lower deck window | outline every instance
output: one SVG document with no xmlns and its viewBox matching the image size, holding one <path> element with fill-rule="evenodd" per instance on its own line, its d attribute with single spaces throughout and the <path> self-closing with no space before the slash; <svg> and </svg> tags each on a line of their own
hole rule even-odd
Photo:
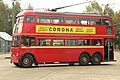
<svg viewBox="0 0 120 80">
<path fill-rule="evenodd" d="M 41 46 L 90 46 L 90 40 L 88 39 L 46 39 L 40 38 L 42 39 L 38 39 L 38 45 Z"/>
<path fill-rule="evenodd" d="M 38 39 L 38 45 L 41 46 L 50 46 L 51 42 L 51 39 Z"/>
<path fill-rule="evenodd" d="M 93 47 L 95 44 L 95 46 L 99 46 L 102 45 L 102 40 L 100 39 L 93 39 L 92 42 Z"/>
<path fill-rule="evenodd" d="M 53 39 L 53 46 L 64 46 L 64 40 L 60 39 Z"/>
<path fill-rule="evenodd" d="M 34 46 L 35 44 L 35 39 L 36 38 L 32 37 L 23 36 L 22 39 L 22 45 L 25 46 Z"/>
</svg>

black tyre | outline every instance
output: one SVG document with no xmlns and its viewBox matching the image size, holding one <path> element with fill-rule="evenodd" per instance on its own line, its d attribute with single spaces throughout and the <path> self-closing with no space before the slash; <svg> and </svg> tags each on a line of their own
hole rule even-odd
<svg viewBox="0 0 120 80">
<path fill-rule="evenodd" d="M 90 60 L 90 58 L 88 54 L 84 53 L 79 57 L 79 65 L 84 65 L 82 66 L 88 65 L 88 64 Z"/>
<path fill-rule="evenodd" d="M 17 63 L 14 63 L 15 66 L 19 67 L 21 66 Z"/>
<path fill-rule="evenodd" d="M 102 59 L 100 54 L 94 54 L 91 59 L 91 64 L 94 65 L 99 65 L 100 64 Z"/>
<path fill-rule="evenodd" d="M 32 56 L 30 55 L 26 55 L 22 57 L 20 61 L 21 68 L 22 67 L 27 68 L 32 66 L 32 65 L 34 61 Z"/>
</svg>

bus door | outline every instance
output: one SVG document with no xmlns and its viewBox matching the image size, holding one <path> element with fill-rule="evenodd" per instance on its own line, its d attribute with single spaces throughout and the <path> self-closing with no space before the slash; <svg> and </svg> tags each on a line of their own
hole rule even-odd
<svg viewBox="0 0 120 80">
<path fill-rule="evenodd" d="M 114 56 L 113 47 L 113 39 L 104 39 L 104 60 L 106 61 L 110 61 L 114 60 Z"/>
</svg>

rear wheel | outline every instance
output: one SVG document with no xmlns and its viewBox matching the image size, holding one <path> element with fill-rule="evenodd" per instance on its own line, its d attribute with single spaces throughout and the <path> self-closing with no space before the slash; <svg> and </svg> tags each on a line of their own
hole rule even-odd
<svg viewBox="0 0 120 80">
<path fill-rule="evenodd" d="M 31 67 L 34 61 L 33 57 L 31 55 L 27 54 L 28 55 L 23 56 L 20 61 L 20 62 L 21 67 L 28 68 L 26 67 Z"/>
<path fill-rule="evenodd" d="M 91 59 L 91 64 L 95 65 L 99 65 L 100 64 L 102 59 L 100 54 L 94 54 Z"/>
<path fill-rule="evenodd" d="M 90 60 L 90 58 L 88 54 L 84 53 L 79 57 L 79 64 L 85 66 L 86 64 L 87 66 Z"/>
</svg>

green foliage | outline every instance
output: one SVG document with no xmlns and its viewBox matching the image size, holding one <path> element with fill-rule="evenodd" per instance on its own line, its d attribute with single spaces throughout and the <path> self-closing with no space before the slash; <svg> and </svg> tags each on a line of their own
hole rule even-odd
<svg viewBox="0 0 120 80">
<path fill-rule="evenodd" d="M 91 5 L 86 6 L 86 12 L 91 13 L 101 13 L 102 15 L 103 11 L 101 6 L 98 6 L 100 5 L 96 2 L 92 3 L 91 4 Z"/>
<path fill-rule="evenodd" d="M 7 5 L 5 5 L 1 0 L 0 5 L 0 31 L 7 31 L 8 27 L 8 22 L 9 16 L 8 18 L 9 12 L 8 14 L 9 9 Z"/>
<path fill-rule="evenodd" d="M 10 34 L 11 36 L 12 34 L 12 11 L 13 9 L 8 7 L 9 6 L 5 4 L 4 5 L 3 0 L 0 0 L 0 31 L 2 32 L 6 32 Z M 16 17 L 17 14 L 21 11 L 22 11 L 21 6 L 20 8 L 20 3 L 18 2 L 14 2 L 14 17 Z M 29 10 L 33 10 L 33 8 L 30 3 L 28 7 Z"/>
<path fill-rule="evenodd" d="M 16 16 L 21 10 L 20 3 L 18 2 L 16 2 L 14 6 L 14 10 L 15 16 L 16 18 Z"/>
<path fill-rule="evenodd" d="M 98 13 L 99 14 L 113 16 L 114 15 L 114 11 L 109 7 L 109 4 L 105 5 L 104 10 L 102 8 L 102 6 L 101 6 L 96 2 L 92 3 L 91 4 L 91 5 L 86 6 L 86 12 L 91 13 Z"/>
<path fill-rule="evenodd" d="M 8 5 L 4 4 L 3 1 L 0 1 L 0 31 L 2 32 L 6 32 L 10 34 L 11 36 L 12 34 L 12 8 L 9 8 Z M 15 15 L 13 16 L 15 16 L 21 11 L 20 4 L 21 3 L 16 2 L 14 7 L 15 13 Z"/>
<path fill-rule="evenodd" d="M 114 23 L 117 29 L 118 28 L 120 27 L 120 11 L 118 12 L 116 12 L 112 17 L 114 21 Z"/>
<path fill-rule="evenodd" d="M 115 28 L 116 28 L 116 32 L 115 45 L 118 45 L 118 48 L 120 48 L 120 11 L 115 13 L 114 12 L 109 6 L 109 4 L 105 5 L 104 9 L 103 11 L 101 6 L 99 6 L 99 5 L 96 1 L 95 3 L 91 3 L 91 5 L 86 6 L 86 12 L 91 13 L 99 13 L 103 15 L 107 15 L 111 16 L 114 22 Z"/>
<path fill-rule="evenodd" d="M 119 50 L 120 48 L 120 11 L 118 12 L 117 12 L 112 16 L 116 29 L 116 33 L 115 44 L 118 45 Z"/>
<path fill-rule="evenodd" d="M 110 16 L 113 16 L 114 15 L 114 11 L 109 7 L 109 4 L 105 5 L 104 11 L 104 15 L 106 15 L 106 14 Z"/>
</svg>

